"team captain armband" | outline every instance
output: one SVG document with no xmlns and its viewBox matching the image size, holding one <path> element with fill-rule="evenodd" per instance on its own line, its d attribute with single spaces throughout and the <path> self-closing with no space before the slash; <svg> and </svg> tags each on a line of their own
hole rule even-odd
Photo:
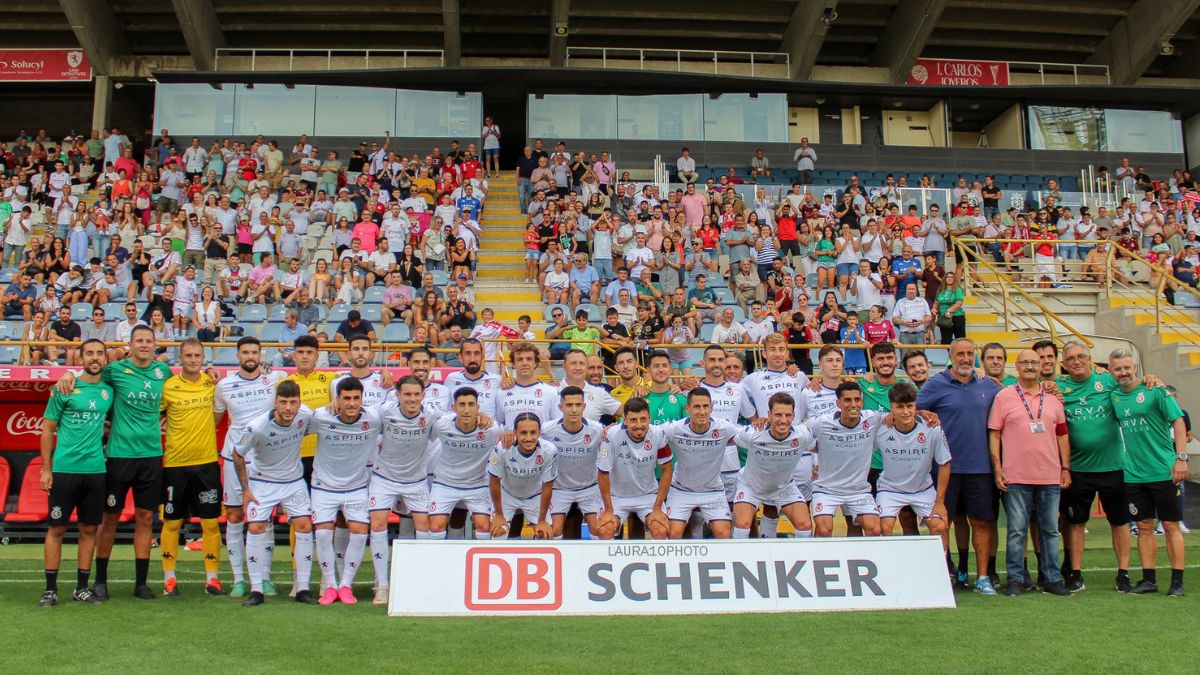
<svg viewBox="0 0 1200 675">
<path fill-rule="evenodd" d="M 1068 428 L 1066 423 L 1058 423 L 1055 427 L 1055 431 L 1057 436 L 1064 436 L 1068 435 Z"/>
</svg>

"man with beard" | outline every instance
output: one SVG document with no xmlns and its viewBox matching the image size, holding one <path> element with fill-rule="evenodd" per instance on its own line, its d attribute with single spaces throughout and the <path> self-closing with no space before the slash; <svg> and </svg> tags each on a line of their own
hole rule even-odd
<svg viewBox="0 0 1200 675">
<path fill-rule="evenodd" d="M 464 370 L 448 375 L 445 382 L 445 409 L 454 410 L 453 392 L 462 387 L 469 387 L 476 392 L 479 411 L 496 419 L 498 398 L 501 390 L 501 378 L 497 375 L 484 371 L 484 351 L 482 343 L 477 339 L 467 337 L 459 347 L 459 356 Z"/>
</svg>

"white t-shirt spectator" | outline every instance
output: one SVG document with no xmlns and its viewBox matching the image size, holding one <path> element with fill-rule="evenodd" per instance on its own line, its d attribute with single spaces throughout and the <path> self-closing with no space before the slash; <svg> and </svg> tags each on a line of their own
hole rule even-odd
<svg viewBox="0 0 1200 675">
<path fill-rule="evenodd" d="M 880 274 L 873 271 L 868 277 L 858 276 L 854 278 L 855 288 L 855 301 L 859 310 L 864 311 L 873 306 L 881 304 L 882 300 L 880 291 L 871 281 L 882 281 Z"/>
<path fill-rule="evenodd" d="M 751 342 L 756 343 L 760 343 L 769 335 L 775 332 L 775 321 L 769 316 L 764 316 L 760 321 L 749 320 L 744 326 L 745 331 Z"/>
<path fill-rule="evenodd" d="M 746 328 L 736 321 L 731 321 L 729 328 L 719 323 L 714 325 L 711 337 L 710 342 L 714 344 L 731 344 L 744 342 L 744 338 L 748 334 Z"/>
<path fill-rule="evenodd" d="M 183 152 L 183 158 L 185 169 L 188 173 L 200 173 L 204 170 L 208 157 L 207 151 L 201 147 L 194 147 L 190 146 Z"/>
<path fill-rule="evenodd" d="M 182 190 L 186 183 L 186 178 L 183 173 L 175 169 L 166 169 L 161 175 L 161 179 L 163 183 L 161 190 L 161 196 L 179 201 L 182 199 Z"/>
<path fill-rule="evenodd" d="M 652 250 L 645 246 L 639 247 L 636 246 L 625 253 L 625 263 L 629 270 L 631 279 L 636 279 L 640 278 L 641 272 L 645 265 L 654 261 L 655 256 Z"/>
<path fill-rule="evenodd" d="M 907 321 L 926 319 L 932 312 L 924 297 L 919 296 L 911 299 L 904 297 L 897 301 L 893 310 L 892 317 Z M 897 326 L 897 333 L 920 333 L 926 331 L 927 323 L 916 327 L 904 326 Z"/>
<path fill-rule="evenodd" d="M 682 172 L 691 173 L 695 172 L 696 162 L 695 164 L 695 159 L 689 156 L 688 157 L 680 156 L 677 160 L 677 171 Z"/>
</svg>

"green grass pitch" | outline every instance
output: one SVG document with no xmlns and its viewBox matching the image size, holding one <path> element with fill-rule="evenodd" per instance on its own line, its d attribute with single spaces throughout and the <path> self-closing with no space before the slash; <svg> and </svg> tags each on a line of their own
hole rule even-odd
<svg viewBox="0 0 1200 675">
<path fill-rule="evenodd" d="M 0 623 L 4 628 L 0 673 L 308 673 L 398 673 L 769 673 L 986 672 L 1195 673 L 1200 650 L 1200 539 L 1188 536 L 1188 598 L 1166 598 L 1166 551 L 1159 553 L 1160 594 L 1142 597 L 1122 595 L 1113 590 L 1114 565 L 1105 522 L 1092 520 L 1085 563 L 1086 591 L 1065 599 L 1032 592 L 1016 599 L 959 592 L 955 610 L 638 617 L 388 618 L 384 608 L 370 605 L 370 582 L 357 584 L 358 606 L 299 606 L 286 597 L 291 573 L 285 549 L 278 552 L 274 577 L 282 593 L 259 608 L 241 608 L 239 600 L 205 596 L 200 554 L 181 550 L 179 573 L 182 597 L 142 601 L 132 598 L 132 547 L 119 543 L 110 568 L 110 602 L 86 607 L 72 601 L 74 547 L 65 547 L 58 606 L 48 610 L 35 606 L 43 587 L 40 544 L 16 544 L 0 548 Z M 151 588 L 162 591 L 157 549 L 151 564 Z M 369 562 L 360 572 L 361 580 L 372 577 Z M 222 567 L 223 580 L 229 587 L 227 565 Z"/>
</svg>

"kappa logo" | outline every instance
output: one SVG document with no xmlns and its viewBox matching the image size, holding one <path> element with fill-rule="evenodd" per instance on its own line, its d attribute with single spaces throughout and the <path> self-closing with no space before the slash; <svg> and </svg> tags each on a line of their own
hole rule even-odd
<svg viewBox="0 0 1200 675">
<path fill-rule="evenodd" d="M 560 550 L 548 547 L 528 547 L 478 546 L 468 550 L 466 560 L 464 603 L 467 609 L 475 611 L 508 611 L 515 612 L 556 610 L 562 606 L 562 563 Z"/>
</svg>

